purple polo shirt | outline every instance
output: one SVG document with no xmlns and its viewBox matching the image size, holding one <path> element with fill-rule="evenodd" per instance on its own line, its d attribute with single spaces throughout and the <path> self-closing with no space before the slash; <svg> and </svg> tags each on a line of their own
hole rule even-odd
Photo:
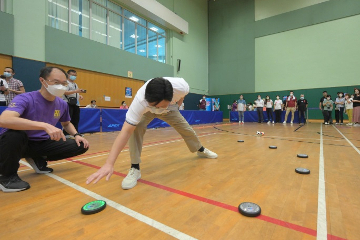
<svg viewBox="0 0 360 240">
<path fill-rule="evenodd" d="M 66 122 L 70 120 L 68 105 L 62 98 L 56 97 L 54 101 L 49 101 L 44 98 L 39 91 L 34 91 L 17 95 L 8 106 L 4 111 L 14 111 L 20 114 L 20 117 L 26 119 L 34 121 L 43 122 L 47 123 L 54 126 L 59 122 Z M 46 140 L 49 139 L 49 135 L 45 131 L 41 130 L 26 130 L 29 140 L 36 141 Z M 3 129 L 0 131 L 0 135 L 1 135 L 9 129 Z"/>
</svg>

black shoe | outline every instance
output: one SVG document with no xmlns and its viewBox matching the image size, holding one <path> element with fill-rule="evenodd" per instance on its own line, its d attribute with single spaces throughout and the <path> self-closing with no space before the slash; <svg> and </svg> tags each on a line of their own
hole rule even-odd
<svg viewBox="0 0 360 240">
<path fill-rule="evenodd" d="M 25 190 L 30 188 L 30 184 L 20 179 L 16 172 L 15 174 L 14 174 L 9 177 L 8 177 L 7 177 L 0 175 L 0 189 L 4 192 L 16 192 Z"/>
<path fill-rule="evenodd" d="M 49 173 L 53 172 L 53 169 L 47 167 L 47 163 L 45 159 L 41 158 L 42 159 L 36 159 L 36 160 L 32 158 L 25 158 L 25 159 L 31 166 L 35 171 L 37 173 L 41 174 L 45 173 Z"/>
</svg>

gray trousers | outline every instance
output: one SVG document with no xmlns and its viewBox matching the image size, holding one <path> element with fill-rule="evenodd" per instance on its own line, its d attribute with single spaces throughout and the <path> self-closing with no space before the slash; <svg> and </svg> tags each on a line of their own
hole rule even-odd
<svg viewBox="0 0 360 240">
<path fill-rule="evenodd" d="M 155 118 L 161 119 L 166 122 L 171 126 L 181 135 L 188 147 L 191 152 L 195 152 L 201 148 L 202 146 L 195 132 L 186 120 L 181 114 L 178 110 L 174 110 L 167 113 L 161 114 L 156 114 L 149 112 L 147 112 L 143 115 L 141 120 L 135 129 L 129 140 L 129 144 L 131 163 L 136 164 L 142 163 L 140 157 L 142 152 L 143 140 L 144 135 L 147 129 L 147 125 Z"/>
</svg>

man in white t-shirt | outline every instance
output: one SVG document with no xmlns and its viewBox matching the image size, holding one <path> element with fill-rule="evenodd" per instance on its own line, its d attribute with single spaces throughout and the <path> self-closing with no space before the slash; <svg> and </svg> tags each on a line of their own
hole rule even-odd
<svg viewBox="0 0 360 240">
<path fill-rule="evenodd" d="M 7 106 L 7 103 L 5 95 L 8 95 L 9 94 L 7 81 L 4 79 L 7 78 L 3 75 L 1 75 L 0 78 L 0 106 Z"/>
<path fill-rule="evenodd" d="M 124 124 L 111 149 L 105 164 L 95 173 L 90 176 L 87 180 L 87 185 L 93 181 L 95 183 L 105 176 L 108 181 L 113 172 L 115 162 L 118 156 L 129 140 L 131 167 L 128 174 L 123 180 L 122 185 L 122 189 L 130 189 L 137 185 L 137 180 L 141 178 L 140 168 L 141 158 L 140 160 L 143 142 L 143 137 L 146 131 L 148 125 L 155 117 L 165 121 L 174 128 L 183 138 L 188 147 L 191 152 L 197 152 L 198 157 L 213 158 L 217 158 L 217 154 L 203 147 L 194 131 L 179 111 L 179 107 L 183 102 L 184 98 L 189 92 L 189 85 L 183 78 L 176 78 L 168 77 L 164 78 L 155 78 L 148 81 L 139 89 L 133 101 L 128 110 Z"/>
</svg>

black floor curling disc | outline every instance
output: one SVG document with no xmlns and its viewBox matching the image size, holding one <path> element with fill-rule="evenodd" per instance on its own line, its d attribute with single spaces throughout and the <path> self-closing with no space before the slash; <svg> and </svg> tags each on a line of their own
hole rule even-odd
<svg viewBox="0 0 360 240">
<path fill-rule="evenodd" d="M 238 142 L 244 142 L 244 140 L 238 140 Z"/>
<path fill-rule="evenodd" d="M 88 215 L 97 213 L 105 209 L 106 207 L 106 202 L 102 200 L 96 200 L 91 202 L 90 202 L 84 205 L 81 209 L 82 214 Z"/>
<path fill-rule="evenodd" d="M 297 154 L 297 157 L 302 158 L 308 158 L 308 155 L 304 154 Z"/>
<path fill-rule="evenodd" d="M 296 173 L 303 174 L 310 174 L 310 170 L 309 169 L 301 168 L 296 168 L 295 171 Z"/>
<path fill-rule="evenodd" d="M 277 146 L 269 146 L 270 149 L 277 149 Z"/>
<path fill-rule="evenodd" d="M 248 217 L 256 217 L 260 215 L 261 214 L 261 210 L 260 206 L 254 203 L 248 202 L 244 202 L 239 205 L 238 209 L 241 214 Z"/>
</svg>

